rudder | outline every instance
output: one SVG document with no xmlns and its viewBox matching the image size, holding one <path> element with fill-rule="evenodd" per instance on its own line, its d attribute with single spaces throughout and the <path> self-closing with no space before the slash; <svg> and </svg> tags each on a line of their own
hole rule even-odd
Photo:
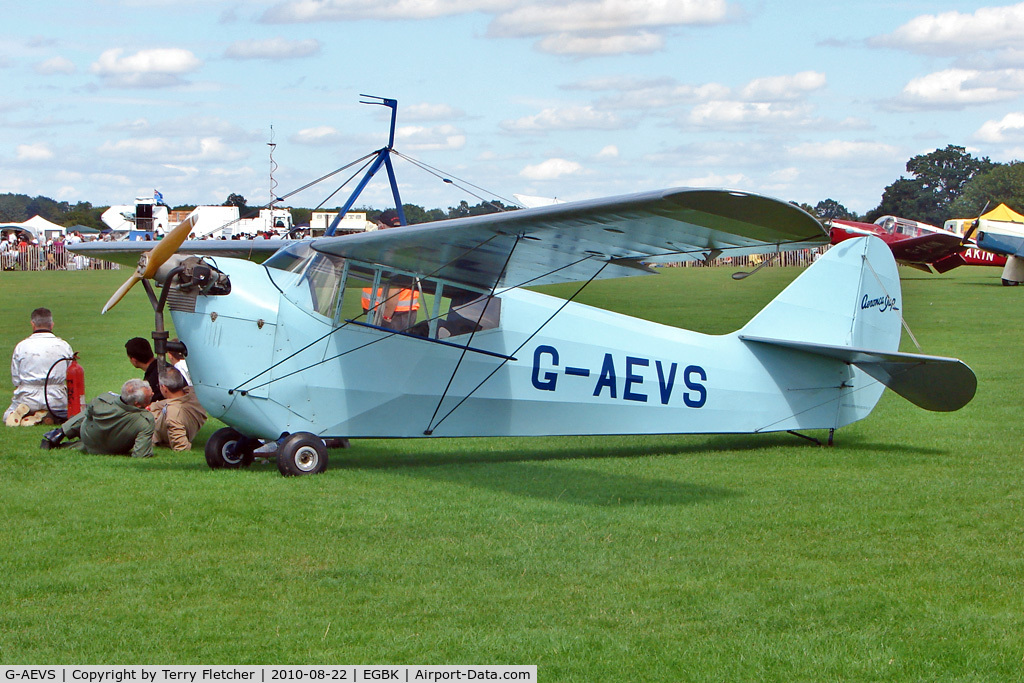
<svg viewBox="0 0 1024 683">
<path fill-rule="evenodd" d="M 781 339 L 833 346 L 845 346 L 890 352 L 898 350 L 901 334 L 901 287 L 896 263 L 888 246 L 877 237 L 863 237 L 844 241 L 832 247 L 784 290 L 739 331 L 740 336 Z"/>
<path fill-rule="evenodd" d="M 855 367 L 920 407 L 934 411 L 954 411 L 966 405 L 976 393 L 977 381 L 972 370 L 959 359 L 898 352 L 902 324 L 900 280 L 896 264 L 889 247 L 875 236 L 846 240 L 835 246 L 799 277 L 738 333 L 739 340 L 832 359 Z M 872 389 L 852 376 L 846 386 L 859 392 L 856 400 L 847 404 L 847 418 L 858 419 L 871 411 L 881 394 L 881 386 Z"/>
</svg>

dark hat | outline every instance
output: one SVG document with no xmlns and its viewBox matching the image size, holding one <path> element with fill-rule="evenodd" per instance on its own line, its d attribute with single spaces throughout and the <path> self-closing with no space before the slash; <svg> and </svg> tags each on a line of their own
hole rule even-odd
<svg viewBox="0 0 1024 683">
<path fill-rule="evenodd" d="M 377 219 L 381 224 L 390 227 L 397 227 L 401 225 L 401 221 L 397 211 L 393 209 L 389 209 L 380 214 Z"/>
</svg>

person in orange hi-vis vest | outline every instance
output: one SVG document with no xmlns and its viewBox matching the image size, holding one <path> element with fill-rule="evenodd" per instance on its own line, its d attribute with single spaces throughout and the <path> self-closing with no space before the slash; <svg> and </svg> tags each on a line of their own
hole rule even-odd
<svg viewBox="0 0 1024 683">
<path fill-rule="evenodd" d="M 420 304 L 418 291 L 412 289 L 404 288 L 398 290 L 378 288 L 377 297 L 377 307 L 383 306 L 382 326 L 393 330 L 405 330 L 415 324 Z M 376 221 L 379 229 L 386 229 L 392 227 L 398 227 L 402 224 L 396 210 L 388 210 L 379 215 Z M 375 322 L 369 314 L 370 311 L 372 288 L 368 287 L 362 290 L 362 307 L 368 322 Z"/>
</svg>

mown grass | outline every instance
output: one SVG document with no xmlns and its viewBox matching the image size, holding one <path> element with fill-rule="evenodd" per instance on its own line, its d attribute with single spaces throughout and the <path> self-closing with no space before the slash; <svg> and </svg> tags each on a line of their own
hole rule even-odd
<svg viewBox="0 0 1024 683">
<path fill-rule="evenodd" d="M 870 418 L 839 431 L 835 448 L 820 448 L 786 435 L 356 441 L 351 449 L 331 451 L 331 466 L 323 476 L 285 479 L 269 464 L 242 471 L 210 471 L 202 458 L 202 443 L 217 424 L 207 425 L 190 454 L 161 449 L 147 461 L 37 450 L 43 428 L 0 429 L 0 663 L 536 663 L 543 680 L 1003 681 L 1024 679 L 1024 435 L 1021 345 L 1024 291 L 1000 288 L 995 269 L 963 269 L 940 278 L 904 271 L 905 316 L 926 353 L 960 356 L 979 374 L 979 394 L 967 408 L 952 414 L 926 413 L 888 392 Z M 0 277 L 0 349 L 7 353 L 27 332 L 27 313 L 38 304 L 53 308 L 60 333 L 83 355 L 89 397 L 138 375 L 124 359 L 123 342 L 152 328 L 151 313 L 141 292 L 134 292 L 103 319 L 95 313 L 127 272 L 3 273 Z M 722 269 L 666 269 L 662 277 L 595 283 L 578 300 L 716 334 L 737 328 L 797 274 L 793 269 L 768 269 L 738 284 Z M 9 377 L 2 377 L 0 391 L 9 396 Z"/>
</svg>

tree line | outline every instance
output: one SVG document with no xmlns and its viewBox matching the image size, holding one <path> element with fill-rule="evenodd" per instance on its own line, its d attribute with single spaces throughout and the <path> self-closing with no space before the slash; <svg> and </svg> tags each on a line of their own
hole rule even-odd
<svg viewBox="0 0 1024 683">
<path fill-rule="evenodd" d="M 56 224 L 66 227 L 80 225 L 102 230 L 107 227 L 102 221 L 101 216 L 110 206 L 94 206 L 89 202 L 70 203 L 57 201 L 44 196 L 31 197 L 24 194 L 0 193 L 0 223 L 20 223 L 38 215 Z M 452 218 L 480 215 L 515 209 L 515 206 L 506 205 L 496 199 L 472 205 L 465 201 L 446 210 L 438 208 L 428 210 L 414 204 L 402 204 L 408 221 L 412 224 L 423 223 Z M 257 216 L 261 207 L 248 206 L 243 195 L 233 193 L 223 202 L 222 206 L 238 206 L 242 218 Z M 293 224 L 298 225 L 309 224 L 313 211 L 309 208 L 292 208 Z M 385 210 L 368 207 L 359 207 L 352 210 L 366 213 L 368 220 L 373 220 Z M 178 205 L 170 208 L 181 211 L 192 211 L 196 205 Z M 322 210 L 338 211 L 341 206 Z"/>
<path fill-rule="evenodd" d="M 884 189 L 878 206 L 862 215 L 850 211 L 837 200 L 828 197 L 814 205 L 799 205 L 822 220 L 833 218 L 871 222 L 883 215 L 894 215 L 941 227 L 947 219 L 973 217 L 1002 203 L 1024 213 L 1024 162 L 996 163 L 985 157 L 977 158 L 959 146 L 949 145 L 943 149 L 912 157 L 906 164 L 907 176 L 901 176 Z M 94 207 L 90 202 L 67 203 L 40 196 L 0 193 L 0 222 L 23 222 L 36 214 L 65 227 L 83 225 L 100 229 L 105 227 L 100 218 L 107 206 Z M 466 200 L 454 207 L 428 209 L 412 204 L 403 205 L 408 222 L 412 224 L 493 213 L 517 208 L 492 199 L 471 206 Z M 222 205 L 239 206 L 242 217 L 255 216 L 260 207 L 249 207 L 241 194 L 231 193 Z M 314 209 L 292 208 L 294 225 L 308 224 Z M 366 213 L 369 220 L 376 218 L 384 209 L 363 207 L 354 210 Z M 173 208 L 190 211 L 194 206 L 182 205 Z"/>
<path fill-rule="evenodd" d="M 833 218 L 871 222 L 884 215 L 894 215 L 940 227 L 949 219 L 975 217 L 1003 202 L 1015 210 L 1024 211 L 1024 162 L 1015 161 L 1004 164 L 992 162 L 988 157 L 976 158 L 960 146 L 949 145 L 945 148 L 913 157 L 905 164 L 909 176 L 902 176 L 884 189 L 879 206 L 860 216 L 852 213 L 836 200 L 825 199 L 814 207 L 802 206 L 822 219 Z"/>
</svg>

